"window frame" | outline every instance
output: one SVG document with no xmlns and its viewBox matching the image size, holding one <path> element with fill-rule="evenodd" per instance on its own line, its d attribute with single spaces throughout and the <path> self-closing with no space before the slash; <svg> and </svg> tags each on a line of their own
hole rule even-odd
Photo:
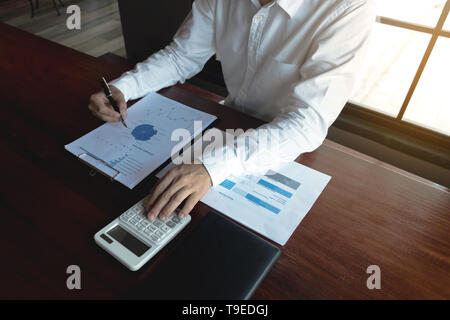
<svg viewBox="0 0 450 320">
<path fill-rule="evenodd" d="M 403 120 L 404 115 L 414 92 L 425 68 L 436 42 L 439 37 L 445 37 L 450 38 L 450 31 L 442 29 L 449 14 L 450 8 L 450 0 L 447 1 L 443 8 L 436 27 L 430 27 L 418 24 L 381 16 L 377 16 L 376 23 L 381 23 L 397 27 L 430 34 L 432 35 L 426 50 L 413 79 L 397 116 L 393 116 L 370 109 L 354 101 L 349 101 L 333 125 L 335 127 L 353 133 L 391 148 L 437 165 L 444 168 L 450 169 L 450 136 L 440 132 Z"/>
<path fill-rule="evenodd" d="M 391 26 L 415 31 L 424 33 L 431 34 L 431 37 L 414 77 L 410 85 L 401 107 L 396 116 L 395 119 L 399 121 L 406 122 L 403 118 L 409 104 L 422 75 L 428 61 L 439 37 L 445 37 L 450 38 L 450 31 L 444 30 L 443 28 L 450 11 L 450 0 L 447 0 L 442 10 L 438 21 L 435 27 L 430 27 L 419 24 L 409 22 L 387 17 L 381 16 L 376 16 L 376 23 L 386 24 Z M 350 103 L 355 106 L 356 105 L 365 108 L 362 104 L 358 104 L 355 100 Z M 428 129 L 432 131 L 434 130 Z"/>
</svg>

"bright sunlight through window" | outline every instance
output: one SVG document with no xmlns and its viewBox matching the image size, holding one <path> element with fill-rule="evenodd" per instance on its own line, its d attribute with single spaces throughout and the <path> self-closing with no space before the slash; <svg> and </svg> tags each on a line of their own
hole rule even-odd
<svg viewBox="0 0 450 320">
<path fill-rule="evenodd" d="M 450 136 L 450 18 L 447 18 L 443 26 L 439 23 L 448 11 L 450 7 L 450 0 L 375 0 L 377 5 L 377 18 L 366 60 L 360 75 L 360 79 L 351 99 L 352 103 L 389 115 L 401 121 L 406 121 Z M 423 72 L 417 72 L 422 67 Z"/>
</svg>

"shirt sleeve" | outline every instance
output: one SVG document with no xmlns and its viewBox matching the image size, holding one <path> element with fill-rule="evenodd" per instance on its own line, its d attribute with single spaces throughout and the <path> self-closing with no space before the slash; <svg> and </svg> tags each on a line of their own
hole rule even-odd
<svg viewBox="0 0 450 320">
<path fill-rule="evenodd" d="M 206 168 L 211 177 L 214 186 L 219 184 L 230 174 L 263 174 L 270 168 L 286 162 L 293 161 L 302 153 L 312 151 L 322 144 L 327 134 L 328 128 L 336 119 L 350 96 L 356 79 L 357 72 L 361 66 L 365 52 L 367 48 L 368 40 L 375 18 L 375 13 L 372 2 L 368 1 L 353 1 L 351 5 L 341 10 L 313 40 L 306 60 L 299 68 L 300 80 L 293 84 L 291 93 L 287 96 L 281 112 L 273 121 L 254 130 L 249 130 L 239 135 L 235 135 L 234 141 L 227 143 L 219 149 L 203 154 L 200 160 Z"/>
<path fill-rule="evenodd" d="M 210 0 L 196 0 L 193 4 L 192 9 L 176 33 L 172 42 L 163 49 L 150 56 L 149 58 L 135 66 L 134 70 L 124 73 L 121 77 L 109 83 L 118 88 L 124 95 L 126 101 L 139 98 L 150 92 L 173 85 L 178 82 L 182 83 L 189 78 L 201 71 L 204 65 L 215 52 L 214 39 L 214 17 L 212 8 L 210 4 Z"/>
</svg>

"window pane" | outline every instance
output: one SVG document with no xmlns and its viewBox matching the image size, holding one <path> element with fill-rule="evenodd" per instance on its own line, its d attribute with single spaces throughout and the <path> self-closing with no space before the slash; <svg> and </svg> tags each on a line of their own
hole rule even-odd
<svg viewBox="0 0 450 320">
<path fill-rule="evenodd" d="M 407 108 L 403 119 L 440 132 L 445 134 L 450 135 L 450 95 L 449 91 L 450 75 L 450 38 L 440 37 L 437 41 L 432 53 L 410 102 Z"/>
<path fill-rule="evenodd" d="M 385 113 L 395 117 L 399 111 L 432 35 L 386 25 L 376 23 L 374 29 L 364 65 L 360 73 L 360 78 L 352 96 L 351 101 L 377 111 Z"/>
<path fill-rule="evenodd" d="M 445 30 L 450 31 L 450 14 L 449 14 L 446 19 L 446 21 L 443 28 Z"/>
<path fill-rule="evenodd" d="M 376 0 L 377 10 L 377 15 L 414 23 L 435 27 L 438 21 L 446 1 L 447 0 Z"/>
</svg>

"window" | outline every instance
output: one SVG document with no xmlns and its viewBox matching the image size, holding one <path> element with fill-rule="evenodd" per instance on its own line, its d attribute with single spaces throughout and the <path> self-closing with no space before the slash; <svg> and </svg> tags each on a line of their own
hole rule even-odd
<svg viewBox="0 0 450 320">
<path fill-rule="evenodd" d="M 360 78 L 350 102 L 355 105 L 382 113 L 400 122 L 417 125 L 450 136 L 450 20 L 448 16 L 450 8 L 450 0 L 375 0 L 377 5 L 377 19 L 366 60 L 361 73 Z"/>
</svg>

